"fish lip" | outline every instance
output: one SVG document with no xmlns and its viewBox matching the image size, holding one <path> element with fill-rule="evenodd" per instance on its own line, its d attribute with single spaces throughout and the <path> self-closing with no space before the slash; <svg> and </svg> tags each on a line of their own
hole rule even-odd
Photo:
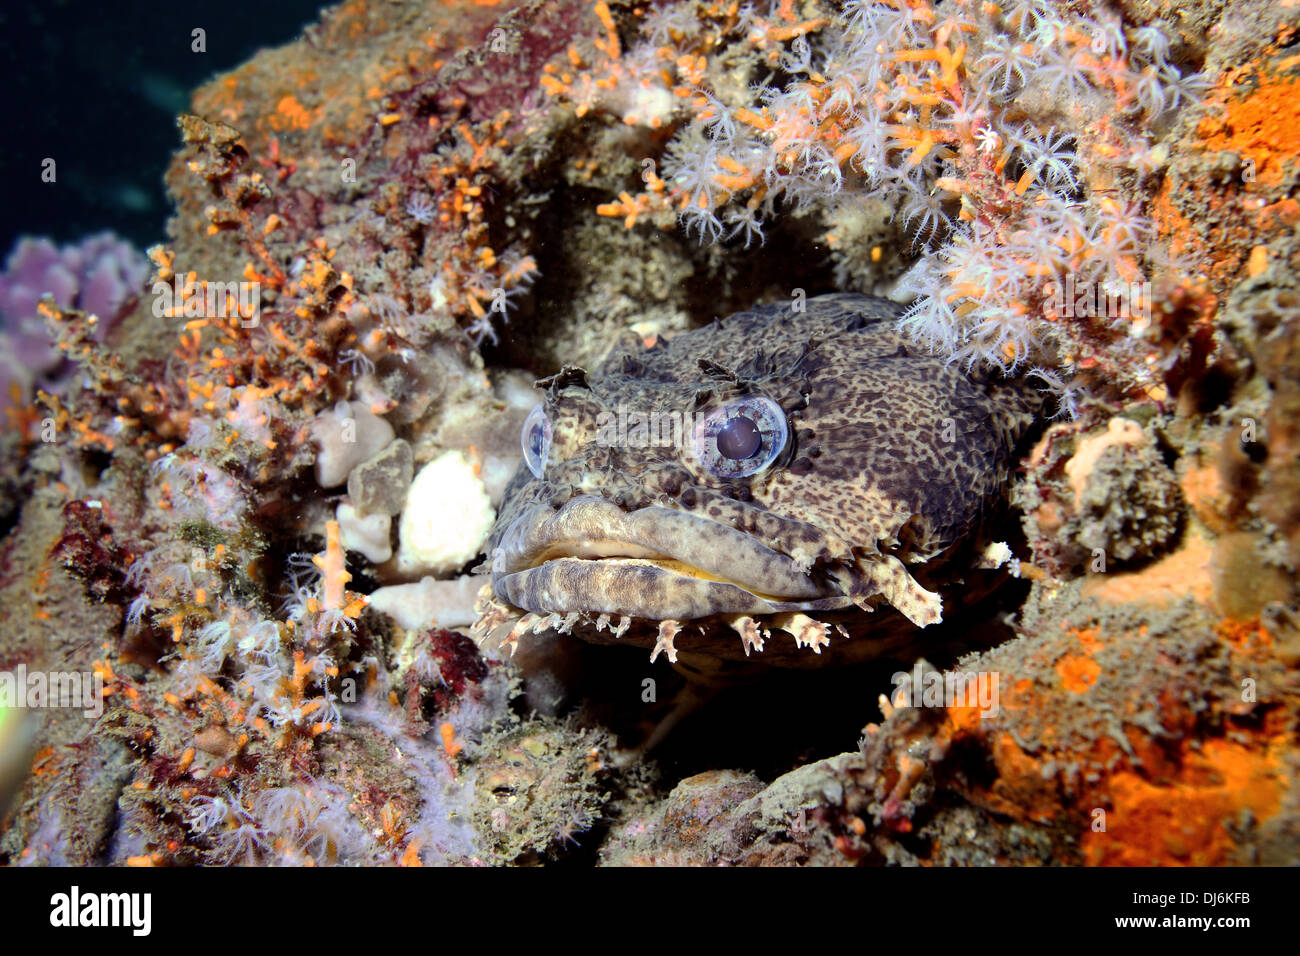
<svg viewBox="0 0 1300 956">
<path fill-rule="evenodd" d="M 536 566 L 506 575 L 494 581 L 494 593 L 514 605 L 536 614 L 580 612 L 657 620 L 685 620 L 723 613 L 771 613 L 771 602 L 731 583 L 708 581 L 667 571 L 660 564 L 644 559 L 585 559 L 559 556 Z"/>
<path fill-rule="evenodd" d="M 587 495 L 573 498 L 557 509 L 538 504 L 512 520 L 492 555 L 492 588 L 498 597 L 536 613 L 579 610 L 654 618 L 699 617 L 717 613 L 767 613 L 845 600 L 836 584 L 799 567 L 792 558 L 768 547 L 749 534 L 708 518 L 656 504 L 626 512 L 605 498 Z"/>
</svg>

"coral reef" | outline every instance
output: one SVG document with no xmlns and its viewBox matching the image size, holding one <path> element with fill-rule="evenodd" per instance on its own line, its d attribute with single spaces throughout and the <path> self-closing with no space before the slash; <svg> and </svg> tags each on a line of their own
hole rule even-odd
<svg viewBox="0 0 1300 956">
<path fill-rule="evenodd" d="M 0 673 L 77 673 L 103 689 L 102 710 L 0 707 L 0 786 L 0 862 L 13 864 L 492 863 L 1249 864 L 1300 859 L 1297 562 L 1300 558 L 1300 270 L 1296 10 L 1268 3 L 1006 0 L 698 0 L 439 3 L 353 1 L 328 9 L 298 42 L 266 51 L 195 91 L 167 180 L 176 211 L 145 272 L 112 240 L 20 246 L 0 284 L 12 383 L 0 483 L 8 531 L 0 547 Z M 755 675 L 684 659 L 677 668 L 616 647 L 577 647 L 556 632 L 523 635 L 515 663 L 467 638 L 482 542 L 518 466 L 536 379 L 654 343 L 759 303 L 800 303 L 829 291 L 889 296 L 907 308 L 898 330 L 962 375 L 1026 374 L 1058 415 L 1017 467 L 1006 541 L 986 555 L 1018 581 L 946 622 L 923 649 L 845 674 Z M 645 725 L 682 721 L 656 754 L 631 748 Z M 734 688 L 707 702 L 699 686 L 729 679 Z"/>
</svg>

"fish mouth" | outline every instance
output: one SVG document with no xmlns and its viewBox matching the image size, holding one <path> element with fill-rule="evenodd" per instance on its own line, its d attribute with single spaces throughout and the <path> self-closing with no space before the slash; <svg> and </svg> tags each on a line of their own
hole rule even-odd
<svg viewBox="0 0 1300 956">
<path fill-rule="evenodd" d="M 626 512 L 600 496 L 579 496 L 557 509 L 537 504 L 509 524 L 492 556 L 492 589 L 497 598 L 535 614 L 583 612 L 663 620 L 685 621 L 719 614 L 760 614 L 841 608 L 853 603 L 829 576 L 802 568 L 794 559 L 763 544 L 753 536 L 708 518 L 657 505 Z"/>
</svg>

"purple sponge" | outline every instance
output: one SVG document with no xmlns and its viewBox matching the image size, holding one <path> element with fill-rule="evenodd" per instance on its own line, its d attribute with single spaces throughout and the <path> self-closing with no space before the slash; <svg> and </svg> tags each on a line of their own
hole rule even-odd
<svg viewBox="0 0 1300 956">
<path fill-rule="evenodd" d="M 49 239 L 25 237 L 19 240 L 8 257 L 5 270 L 0 275 L 0 406 L 9 400 L 11 382 L 18 382 L 24 394 L 38 381 L 45 387 L 55 386 L 67 373 L 63 358 L 36 307 L 44 294 L 50 293 L 61 307 L 80 309 L 98 316 L 96 336 L 101 341 L 130 308 L 149 274 L 149 262 L 128 243 L 107 232 L 58 248 Z"/>
</svg>

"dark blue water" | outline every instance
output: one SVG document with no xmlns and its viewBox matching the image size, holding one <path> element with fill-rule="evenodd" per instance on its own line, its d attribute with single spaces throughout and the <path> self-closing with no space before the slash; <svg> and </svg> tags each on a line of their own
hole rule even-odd
<svg viewBox="0 0 1300 956">
<path fill-rule="evenodd" d="M 177 4 L 153 0 L 39 0 L 29 3 L 6 1 L 0 8 L 0 90 L 5 105 L 0 122 L 0 180 L 5 194 L 0 206 L 0 262 L 21 234 L 49 235 L 62 242 L 110 228 L 142 248 L 161 239 L 169 208 L 161 177 L 179 141 L 174 115 L 187 107 L 189 92 L 210 77 L 241 64 L 262 48 L 288 43 L 316 19 L 323 0 L 183 0 Z M 193 29 L 205 30 L 206 53 L 193 52 Z M 44 160 L 55 160 L 55 183 L 41 181 Z"/>
</svg>

